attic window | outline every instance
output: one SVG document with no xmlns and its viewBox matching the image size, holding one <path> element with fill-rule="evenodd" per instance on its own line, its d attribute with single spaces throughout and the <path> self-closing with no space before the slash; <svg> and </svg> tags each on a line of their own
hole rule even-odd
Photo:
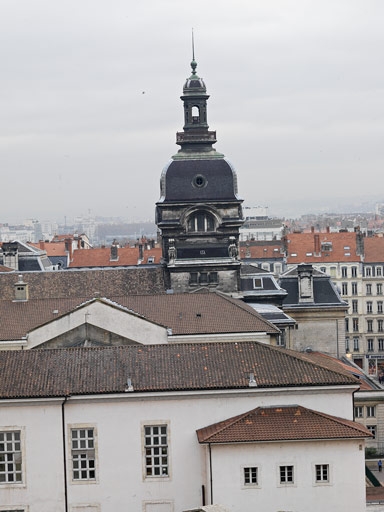
<svg viewBox="0 0 384 512">
<path fill-rule="evenodd" d="M 352 254 L 349 252 L 345 252 L 345 256 L 349 256 Z"/>
<path fill-rule="evenodd" d="M 312 252 L 308 252 L 307 251 L 306 256 L 311 256 L 314 254 Z"/>
<path fill-rule="evenodd" d="M 344 250 L 350 250 L 350 246 L 344 246 Z"/>
<path fill-rule="evenodd" d="M 153 264 L 154 263 L 154 259 L 156 259 L 152 256 L 149 256 L 147 261 L 149 264 Z"/>
<path fill-rule="evenodd" d="M 262 278 L 253 278 L 253 288 L 255 289 L 259 289 L 263 288 L 263 283 Z"/>
<path fill-rule="evenodd" d="M 332 242 L 322 242 L 321 245 L 321 251 L 327 252 L 332 251 Z"/>
<path fill-rule="evenodd" d="M 291 257 L 297 257 L 297 253 L 291 253 Z"/>
<path fill-rule="evenodd" d="M 274 248 L 273 250 L 274 252 L 278 252 L 280 250 L 278 248 Z"/>
</svg>

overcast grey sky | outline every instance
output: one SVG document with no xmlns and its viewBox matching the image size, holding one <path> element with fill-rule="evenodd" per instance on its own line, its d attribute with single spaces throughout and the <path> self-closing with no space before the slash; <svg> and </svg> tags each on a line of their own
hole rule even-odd
<svg viewBox="0 0 384 512">
<path fill-rule="evenodd" d="M 209 129 L 217 131 L 216 149 L 225 154 L 237 170 L 240 195 L 248 206 L 269 206 L 269 214 L 305 213 L 304 198 L 312 202 L 314 209 L 326 204 L 336 207 L 341 198 L 373 197 L 384 201 L 384 61 L 384 2 L 380 0 L 196 0 L 189 2 L 175 0 L 0 0 L 0 61 L 1 65 L 0 120 L 0 157 L 1 179 L 0 223 L 35 217 L 42 221 L 52 217 L 59 220 L 85 214 L 123 217 L 128 220 L 153 219 L 162 168 L 178 149 L 174 134 L 183 128 L 183 111 L 180 97 L 185 79 L 190 75 L 191 33 L 193 26 L 198 74 L 204 78 L 209 95 L 208 110 Z"/>
</svg>

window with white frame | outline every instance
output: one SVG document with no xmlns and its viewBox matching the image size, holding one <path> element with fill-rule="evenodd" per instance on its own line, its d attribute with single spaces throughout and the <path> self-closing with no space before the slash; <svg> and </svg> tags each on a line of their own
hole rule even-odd
<svg viewBox="0 0 384 512">
<path fill-rule="evenodd" d="M 259 289 L 263 288 L 263 282 L 262 278 L 253 278 L 253 288 L 255 289 Z"/>
<path fill-rule="evenodd" d="M 354 409 L 354 417 L 357 418 L 363 418 L 363 407 L 361 406 L 355 406 Z"/>
<path fill-rule="evenodd" d="M 358 267 L 354 266 L 352 267 L 351 268 L 351 273 L 352 277 L 357 277 L 357 268 Z"/>
<path fill-rule="evenodd" d="M 366 295 L 372 295 L 372 285 L 370 284 L 366 284 Z"/>
<path fill-rule="evenodd" d="M 71 428 L 71 444 L 72 466 L 72 479 L 75 481 L 92 481 L 96 480 L 96 467 L 95 444 L 95 428 Z"/>
<path fill-rule="evenodd" d="M 347 268 L 348 267 L 345 266 L 341 267 L 341 270 L 342 278 L 346 278 L 347 276 Z"/>
<path fill-rule="evenodd" d="M 367 314 L 371 314 L 373 311 L 373 305 L 372 301 L 367 301 L 366 305 L 367 313 Z"/>
<path fill-rule="evenodd" d="M 356 352 L 360 351 L 359 350 L 359 338 L 357 337 L 353 337 L 353 350 Z"/>
<path fill-rule="evenodd" d="M 253 466 L 251 467 L 244 467 L 243 470 L 243 482 L 244 486 L 257 486 L 258 484 L 258 467 Z"/>
<path fill-rule="evenodd" d="M 383 319 L 378 319 L 377 323 L 378 327 L 378 332 L 384 332 L 383 325 Z"/>
<path fill-rule="evenodd" d="M 367 425 L 367 428 L 373 436 L 373 439 L 377 438 L 376 437 L 376 425 Z"/>
<path fill-rule="evenodd" d="M 352 313 L 358 313 L 358 301 L 356 300 L 352 300 Z"/>
<path fill-rule="evenodd" d="M 293 484 L 294 482 L 294 466 L 292 465 L 283 465 L 279 467 L 280 480 L 280 484 Z"/>
<path fill-rule="evenodd" d="M 357 317 L 352 319 L 352 324 L 353 332 L 358 332 L 359 330 L 359 320 Z"/>
<path fill-rule="evenodd" d="M 358 294 L 357 283 L 358 282 L 353 282 L 351 283 L 352 291 L 352 295 L 356 295 Z"/>
<path fill-rule="evenodd" d="M 369 338 L 368 340 L 367 338 L 367 351 L 369 352 L 373 352 L 374 350 L 374 340 L 373 338 Z"/>
<path fill-rule="evenodd" d="M 167 425 L 146 425 L 144 428 L 144 438 L 145 460 L 145 473 L 147 477 L 169 477 L 168 440 Z"/>
<path fill-rule="evenodd" d="M 366 416 L 369 417 L 375 417 L 376 413 L 375 415 L 375 406 L 366 406 Z"/>
<path fill-rule="evenodd" d="M 383 267 L 380 266 L 376 267 L 376 275 L 377 277 L 381 277 L 382 275 L 382 268 Z"/>
<path fill-rule="evenodd" d="M 342 295 L 348 295 L 348 283 L 344 282 L 342 284 Z"/>
<path fill-rule="evenodd" d="M 9 484 L 22 483 L 23 479 L 22 470 L 21 432 L 20 430 L 10 431 L 0 431 L 0 484 Z"/>
<path fill-rule="evenodd" d="M 372 275 L 372 268 L 370 267 L 365 267 L 365 276 L 367 277 L 371 277 Z"/>
<path fill-rule="evenodd" d="M 378 314 L 382 314 L 383 312 L 383 301 L 377 301 L 377 312 Z"/>
<path fill-rule="evenodd" d="M 367 332 L 372 333 L 373 331 L 373 320 L 369 319 L 367 321 Z"/>
<path fill-rule="evenodd" d="M 384 351 L 384 338 L 378 338 L 378 350 L 380 351 Z"/>
<path fill-rule="evenodd" d="M 382 283 L 376 283 L 376 291 L 377 295 L 382 295 L 383 293 L 382 289 L 383 291 Z"/>
<path fill-rule="evenodd" d="M 315 467 L 315 479 L 316 483 L 329 483 L 329 464 L 316 464 Z"/>
<path fill-rule="evenodd" d="M 347 354 L 350 350 L 350 340 L 349 336 L 346 336 L 345 341 L 345 350 Z"/>
</svg>

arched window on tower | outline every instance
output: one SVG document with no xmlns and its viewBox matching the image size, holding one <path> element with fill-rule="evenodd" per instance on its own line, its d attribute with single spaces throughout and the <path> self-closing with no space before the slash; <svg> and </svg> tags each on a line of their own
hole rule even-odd
<svg viewBox="0 0 384 512">
<path fill-rule="evenodd" d="M 193 124 L 198 124 L 200 119 L 200 112 L 198 107 L 197 106 L 193 106 L 192 109 L 192 120 Z"/>
<path fill-rule="evenodd" d="M 201 212 L 196 212 L 191 215 L 188 219 L 187 224 L 187 230 L 190 232 L 201 232 L 214 231 L 215 223 L 214 218 L 209 212 L 203 212 L 199 211 Z"/>
</svg>

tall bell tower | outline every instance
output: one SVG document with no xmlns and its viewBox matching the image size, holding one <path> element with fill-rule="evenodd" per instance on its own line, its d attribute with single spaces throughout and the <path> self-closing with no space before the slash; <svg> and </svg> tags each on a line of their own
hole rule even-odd
<svg viewBox="0 0 384 512">
<path fill-rule="evenodd" d="M 203 79 L 198 76 L 196 71 L 197 65 L 193 55 L 191 65 L 192 71 L 183 88 L 184 125 L 183 131 L 176 134 L 176 143 L 181 147 L 163 169 L 160 184 L 161 197 L 156 204 L 156 222 L 161 234 L 163 257 L 164 264 L 169 275 L 170 285 L 175 293 L 182 292 L 195 291 L 203 287 L 229 293 L 235 294 L 240 290 L 239 229 L 243 222 L 242 201 L 238 196 L 236 171 L 230 162 L 212 146 L 216 143 L 216 132 L 209 130 L 207 115 L 207 101 L 209 97 Z"/>
</svg>

